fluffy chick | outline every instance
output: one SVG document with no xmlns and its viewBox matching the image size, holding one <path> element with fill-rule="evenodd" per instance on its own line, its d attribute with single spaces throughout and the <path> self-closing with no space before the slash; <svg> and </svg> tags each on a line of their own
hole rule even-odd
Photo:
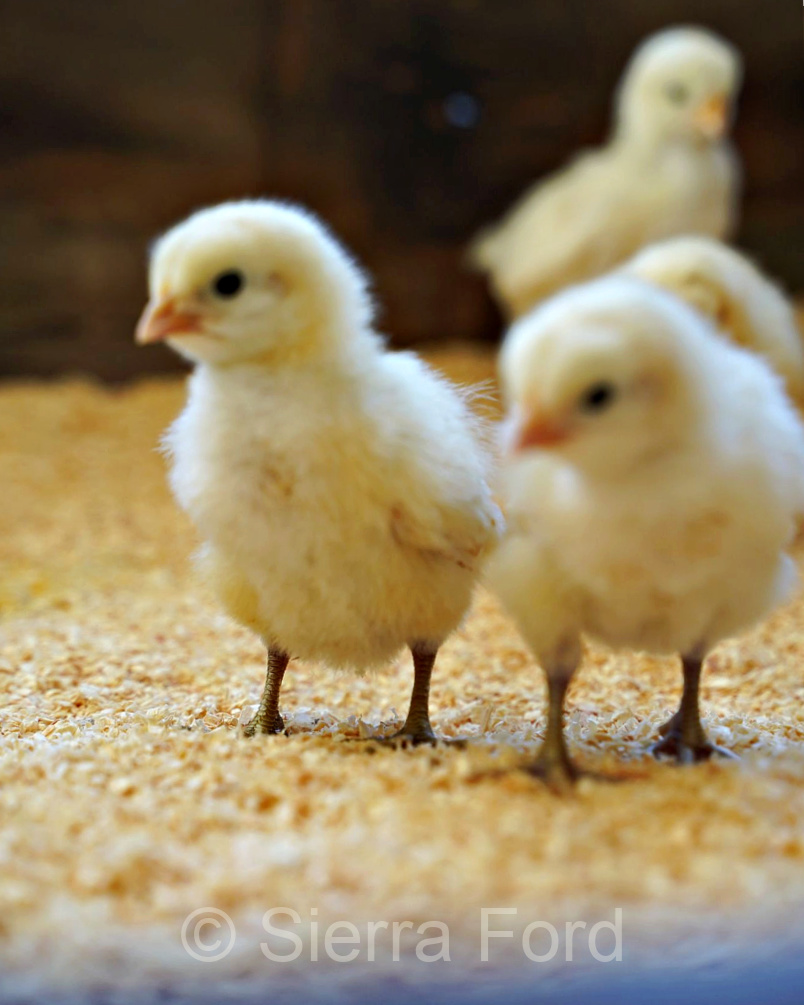
<svg viewBox="0 0 804 1005">
<path fill-rule="evenodd" d="M 657 284 L 678 295 L 712 320 L 721 332 L 737 344 L 764 355 L 785 381 L 789 392 L 798 399 L 804 398 L 804 350 L 794 310 L 784 293 L 745 256 L 714 239 L 697 236 L 684 236 L 659 243 L 643 250 L 625 266 L 626 271 Z"/>
<path fill-rule="evenodd" d="M 501 358 L 501 373 L 510 411 L 506 425 L 502 491 L 509 529 L 487 570 L 489 584 L 502 599 L 547 675 L 550 712 L 546 737 L 534 769 L 557 787 L 567 786 L 577 774 L 565 747 L 562 722 L 564 695 L 581 657 L 581 635 L 585 632 L 611 646 L 682 655 L 685 688 L 679 711 L 664 727 L 655 751 L 688 763 L 709 757 L 715 749 L 707 739 L 699 718 L 698 687 L 703 659 L 716 642 L 746 628 L 788 597 L 796 580 L 795 565 L 786 552 L 804 504 L 804 431 L 777 378 L 764 361 L 719 337 L 710 324 L 680 299 L 634 277 L 615 274 L 558 295 L 512 327 Z"/>
<path fill-rule="evenodd" d="M 415 742 L 434 739 L 428 712 L 429 681 L 438 646 L 461 620 L 469 604 L 481 557 L 500 535 L 501 517 L 487 486 L 489 460 L 482 429 L 462 395 L 411 353 L 389 353 L 372 327 L 372 309 L 362 272 L 325 228 L 303 210 L 267 201 L 242 201 L 200 211 L 167 233 L 155 246 L 150 267 L 150 300 L 137 330 L 140 344 L 163 340 L 195 364 L 186 407 L 167 435 L 173 492 L 205 540 L 201 561 L 229 614 L 261 635 L 269 652 L 267 681 L 259 710 L 245 732 L 275 732 L 284 728 L 277 703 L 288 658 L 299 657 L 359 671 L 386 662 L 406 643 L 412 649 L 415 677 L 409 714 L 401 732 Z"/>
<path fill-rule="evenodd" d="M 647 39 L 633 55 L 617 92 L 614 130 L 607 146 L 581 154 L 569 166 L 532 188 L 497 226 L 482 231 L 469 252 L 476 267 L 488 273 L 495 295 L 510 318 L 516 318 L 561 287 L 600 275 L 621 263 L 646 244 L 681 233 L 700 233 L 723 237 L 731 231 L 735 219 L 739 173 L 738 162 L 726 137 L 741 76 L 740 56 L 730 44 L 703 29 L 688 27 L 665 30 Z"/>
</svg>

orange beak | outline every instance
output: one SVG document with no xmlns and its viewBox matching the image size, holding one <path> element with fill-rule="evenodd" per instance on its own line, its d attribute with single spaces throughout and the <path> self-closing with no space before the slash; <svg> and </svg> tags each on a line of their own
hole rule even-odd
<svg viewBox="0 0 804 1005">
<path fill-rule="evenodd" d="M 201 330 L 201 315 L 190 311 L 180 311 L 173 300 L 168 300 L 161 302 L 149 302 L 140 318 L 136 328 L 135 341 L 141 345 L 154 343 L 177 335 L 193 333 L 198 334 Z"/>
<path fill-rule="evenodd" d="M 551 418 L 538 408 L 532 408 L 523 412 L 519 420 L 515 422 L 510 447 L 511 452 L 515 454 L 528 449 L 548 449 L 566 441 L 569 437 L 569 432 L 555 423 Z"/>
<path fill-rule="evenodd" d="M 701 134 L 707 138 L 714 140 L 724 135 L 727 126 L 729 113 L 728 103 L 726 97 L 722 95 L 718 95 L 711 98 L 702 104 L 694 114 L 694 124 Z"/>
</svg>

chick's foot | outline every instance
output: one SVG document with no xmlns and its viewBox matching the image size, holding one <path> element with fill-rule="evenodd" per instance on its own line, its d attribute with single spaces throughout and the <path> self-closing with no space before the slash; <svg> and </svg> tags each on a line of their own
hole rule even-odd
<svg viewBox="0 0 804 1005">
<path fill-rule="evenodd" d="M 703 762 L 708 760 L 715 755 L 734 760 L 740 759 L 734 753 L 710 742 L 704 734 L 692 740 L 684 737 L 682 730 L 671 720 L 660 729 L 663 738 L 651 746 L 650 751 L 656 759 L 666 757 L 673 758 L 678 764 L 687 765 Z"/>
<path fill-rule="evenodd" d="M 568 757 L 554 756 L 549 752 L 543 750 L 532 763 L 524 765 L 522 769 L 528 774 L 543 781 L 550 789 L 559 794 L 568 793 L 572 790 L 582 773 Z"/>
<path fill-rule="evenodd" d="M 436 745 L 438 739 L 432 728 L 429 717 L 429 695 L 431 674 L 439 646 L 413 642 L 410 646 L 414 668 L 414 681 L 408 713 L 405 722 L 398 732 L 388 737 L 378 738 L 376 742 L 397 747 L 417 746 L 425 744 Z"/>
<path fill-rule="evenodd" d="M 405 725 L 397 732 L 387 737 L 378 738 L 373 741 L 382 744 L 404 749 L 408 746 L 417 746 L 425 744 L 436 745 L 439 741 L 430 724 L 426 722 L 411 726 Z"/>
<path fill-rule="evenodd" d="M 703 662 L 698 651 L 682 658 L 684 685 L 681 702 L 678 711 L 658 729 L 662 738 L 650 748 L 655 757 L 673 757 L 679 765 L 687 765 L 709 760 L 714 754 L 731 759 L 739 759 L 733 753 L 710 742 L 701 723 L 699 708 L 699 688 Z"/>
<path fill-rule="evenodd" d="M 273 646 L 269 646 L 268 653 L 268 661 L 265 685 L 256 714 L 244 727 L 244 736 L 251 737 L 258 734 L 268 735 L 284 732 L 284 723 L 279 710 L 279 701 L 282 682 L 289 660 L 288 654 Z"/>
<path fill-rule="evenodd" d="M 259 711 L 243 728 L 243 734 L 247 737 L 252 737 L 256 735 L 272 735 L 284 732 L 284 721 L 279 713 L 271 720 L 264 716 Z"/>
</svg>

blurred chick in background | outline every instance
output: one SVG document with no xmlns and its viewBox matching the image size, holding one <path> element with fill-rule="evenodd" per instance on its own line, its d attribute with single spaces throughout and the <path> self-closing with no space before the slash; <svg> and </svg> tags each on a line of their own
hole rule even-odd
<svg viewBox="0 0 804 1005">
<path fill-rule="evenodd" d="M 745 629 L 787 598 L 796 582 L 795 564 L 785 551 L 804 505 L 804 431 L 778 380 L 764 361 L 719 337 L 711 324 L 681 300 L 646 282 L 621 273 L 561 293 L 512 327 L 501 357 L 501 374 L 510 410 L 505 433 L 506 457 L 501 489 L 509 530 L 487 569 L 489 585 L 498 593 L 547 675 L 549 714 L 545 740 L 533 769 L 557 789 L 571 784 L 577 773 L 564 744 L 563 717 L 564 695 L 581 658 L 581 633 L 587 633 L 612 646 L 682 655 L 684 680 L 680 710 L 663 726 L 654 752 L 688 763 L 707 758 L 717 749 L 708 741 L 699 717 L 698 691 L 703 659 L 719 640 Z"/>
<path fill-rule="evenodd" d="M 632 58 L 617 93 L 614 133 L 605 147 L 582 154 L 567 167 L 529 191 L 500 224 L 480 233 L 469 252 L 475 265 L 488 274 L 495 295 L 509 318 L 517 318 L 559 288 L 602 274 L 622 262 L 646 244 L 683 232 L 725 237 L 734 229 L 740 170 L 727 136 L 741 77 L 741 60 L 732 45 L 702 29 L 688 27 L 665 30 L 643 42 Z"/>
<path fill-rule="evenodd" d="M 625 266 L 626 271 L 657 284 L 676 294 L 710 318 L 720 331 L 737 344 L 765 356 L 774 369 L 784 378 L 789 393 L 799 400 L 804 399 L 804 350 L 793 306 L 778 287 L 742 254 L 711 238 L 691 236 L 675 238 L 646 248 Z"/>
<path fill-rule="evenodd" d="M 459 392 L 410 353 L 389 353 L 372 327 L 372 307 L 362 272 L 320 223 L 302 210 L 266 201 L 242 201 L 200 211 L 167 233 L 156 245 L 150 267 L 150 301 L 137 330 L 140 344 L 164 340 L 195 364 L 187 406 L 167 435 L 173 492 L 204 538 L 202 565 L 231 615 L 260 634 L 268 649 L 268 672 L 262 700 L 246 734 L 280 732 L 279 692 L 289 657 L 321 661 L 361 671 L 389 660 L 407 643 L 413 654 L 414 684 L 409 713 L 399 735 L 416 742 L 433 740 L 427 705 L 431 672 L 439 645 L 461 620 L 469 604 L 481 559 L 500 534 L 501 517 L 487 486 L 489 460 L 480 424 Z"/>
</svg>

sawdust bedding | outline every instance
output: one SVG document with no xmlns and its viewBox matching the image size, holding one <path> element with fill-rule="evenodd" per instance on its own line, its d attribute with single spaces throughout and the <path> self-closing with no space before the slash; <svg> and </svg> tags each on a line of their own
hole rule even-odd
<svg viewBox="0 0 804 1005">
<path fill-rule="evenodd" d="M 579 760 L 621 783 L 583 782 L 575 798 L 559 799 L 522 773 L 491 775 L 485 769 L 509 766 L 536 747 L 544 721 L 542 679 L 508 619 L 485 593 L 441 654 L 434 679 L 432 718 L 441 736 L 470 738 L 468 747 L 387 751 L 354 740 L 397 727 L 409 695 L 411 672 L 407 657 L 383 673 L 360 679 L 293 662 L 282 695 L 288 735 L 247 741 L 237 729 L 257 702 L 264 673 L 260 643 L 226 618 L 191 575 L 192 531 L 167 495 L 157 437 L 182 404 L 183 384 L 171 378 L 113 391 L 82 382 L 6 386 L 0 393 L 0 617 L 0 989 L 126 982 L 269 981 L 277 999 L 282 988 L 347 982 L 368 965 L 396 980 L 521 972 L 566 973 L 564 943 L 552 961 L 539 965 L 524 957 L 518 935 L 529 922 L 610 921 L 622 909 L 622 949 L 630 966 L 672 961 L 692 967 L 763 952 L 771 958 L 794 948 L 804 932 L 804 606 L 800 597 L 749 636 L 719 646 L 704 680 L 703 706 L 712 739 L 739 752 L 742 760 L 683 769 L 653 763 L 646 748 L 677 700 L 681 676 L 674 661 L 593 649 L 570 694 L 568 736 Z M 449 927 L 451 962 L 419 963 L 415 930 L 401 935 L 401 963 L 394 963 L 390 935 L 377 935 L 375 965 L 366 963 L 365 923 L 439 920 Z M 232 951 L 215 964 L 192 960 L 181 943 L 182 924 L 190 911 L 211 906 L 226 913 L 238 930 Z M 300 926 L 279 918 L 274 924 L 302 933 L 305 949 L 296 964 L 269 964 L 262 950 L 264 912 L 282 905 L 298 911 Z M 360 958 L 350 967 L 308 958 L 313 934 L 335 920 L 353 921 L 361 934 Z M 440 352 L 433 360 L 459 381 L 483 381 L 494 374 L 490 356 L 459 350 Z M 489 963 L 480 962 L 480 910 L 516 908 L 490 925 L 517 932 L 517 938 L 491 940 Z M 600 967 L 579 935 L 572 968 Z M 546 953 L 544 931 L 533 935 L 533 952 Z M 199 938 L 207 944 L 226 931 L 206 928 Z"/>
</svg>

